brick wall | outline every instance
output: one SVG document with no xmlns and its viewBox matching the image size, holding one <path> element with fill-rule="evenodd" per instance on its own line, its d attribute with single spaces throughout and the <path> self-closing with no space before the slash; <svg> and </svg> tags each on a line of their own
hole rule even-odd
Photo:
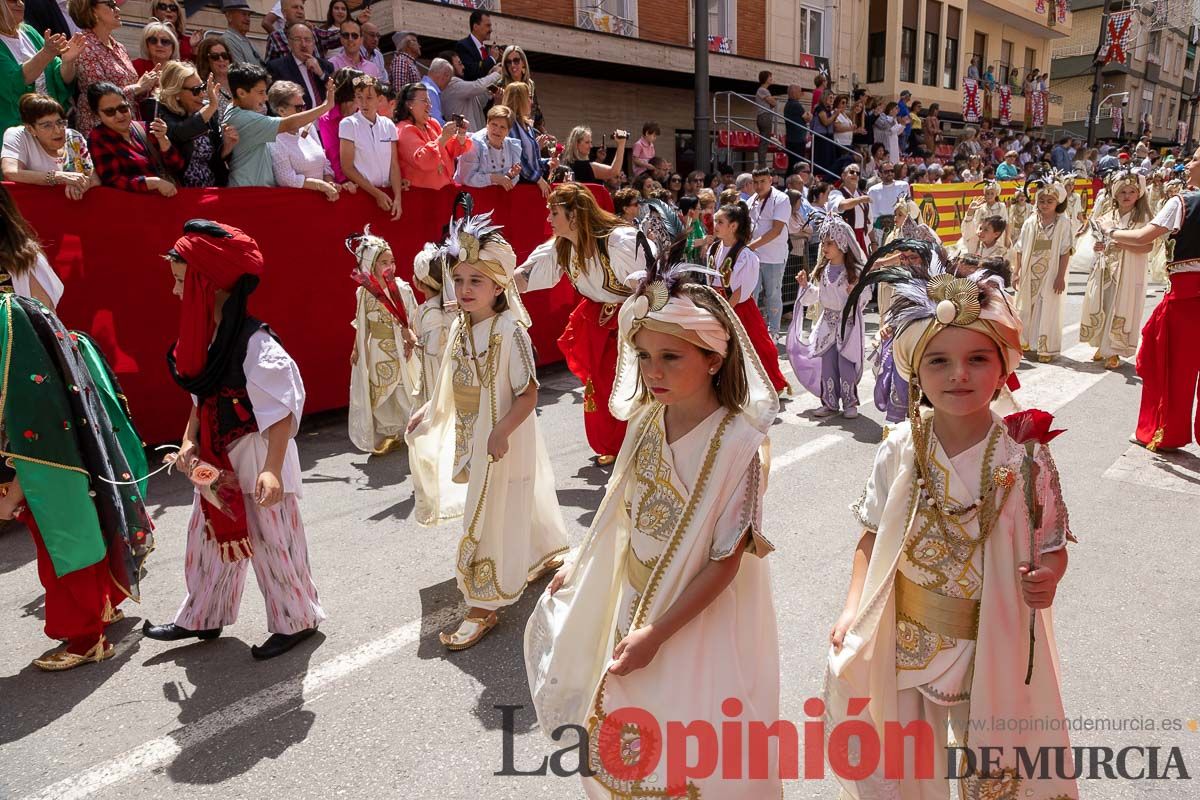
<svg viewBox="0 0 1200 800">
<path fill-rule="evenodd" d="M 738 56 L 759 59 L 766 59 L 766 34 L 765 30 L 766 10 L 766 0 L 737 0 L 737 34 L 735 43 Z"/>
<path fill-rule="evenodd" d="M 500 6 L 504 14 L 516 16 L 539 21 L 574 26 L 576 22 L 576 13 L 574 0 L 501 0 Z"/>
<path fill-rule="evenodd" d="M 691 41 L 689 4 L 688 0 L 647 0 L 638 4 L 638 29 L 639 37 L 644 40 L 687 46 Z"/>
</svg>

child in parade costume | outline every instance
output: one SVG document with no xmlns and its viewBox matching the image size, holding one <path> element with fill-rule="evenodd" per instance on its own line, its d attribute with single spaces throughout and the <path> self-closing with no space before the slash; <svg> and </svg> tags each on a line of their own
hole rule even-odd
<svg viewBox="0 0 1200 800">
<path fill-rule="evenodd" d="M 420 389 L 421 364 L 413 354 L 417 341 L 412 325 L 417 315 L 417 303 L 411 286 L 395 274 L 395 260 L 388 242 L 371 234 L 368 225 L 363 233 L 349 237 L 345 245 L 355 256 L 357 264 L 353 277 L 359 285 L 356 293 L 355 342 L 351 357 L 352 366 L 348 420 L 350 441 L 362 451 L 383 455 L 399 447 Z"/>
<path fill-rule="evenodd" d="M 1169 282 L 1168 258 L 1168 237 L 1161 236 L 1153 240 L 1151 251 L 1148 256 L 1148 273 L 1150 281 L 1156 284 L 1165 284 Z M 1152 204 L 1150 208 L 1153 215 L 1157 216 L 1172 198 L 1178 196 L 1184 187 L 1182 180 L 1172 180 L 1164 184 L 1164 196 L 1157 210 Z"/>
<path fill-rule="evenodd" d="M 900 376 L 911 383 L 908 421 L 895 428 L 880 446 L 862 498 L 851 508 L 864 531 L 857 548 L 846 606 L 831 631 L 824 697 L 827 730 L 852 718 L 870 723 L 884 742 L 884 726 L 929 725 L 931 760 L 885 750 L 874 772 L 861 781 L 840 777 L 844 798 L 950 798 L 948 744 L 972 749 L 978 771 L 960 780 L 959 797 L 1045 800 L 1080 797 L 1074 780 L 1019 771 L 1019 752 L 1061 747 L 1070 753 L 1050 608 L 1067 563 L 1068 520 L 1053 459 L 1045 443 L 1062 431 L 1049 431 L 1051 415 L 1033 410 L 1001 419 L 990 406 L 1021 359 L 1021 325 L 1004 293 L 981 275 L 966 279 L 919 266 L 869 272 L 855 293 L 882 279 L 895 283 L 898 294 L 885 323 L 894 328 L 894 356 Z M 1002 723 L 1011 719 L 1044 720 L 1049 724 L 1028 729 Z M 857 763 L 856 753 L 838 751 L 840 763 Z M 983 752 L 998 760 L 995 768 L 981 761 Z M 852 698 L 870 698 L 860 712 Z"/>
<path fill-rule="evenodd" d="M 1065 213 L 1071 224 L 1073 237 L 1079 234 L 1087 223 L 1087 217 L 1084 212 L 1083 198 L 1075 190 L 1077 176 L 1073 172 L 1062 175 L 1067 197 L 1067 205 Z"/>
<path fill-rule="evenodd" d="M 1093 217 L 1092 229 L 1095 254 L 1088 281 L 1081 316 L 1080 339 L 1097 348 L 1093 361 L 1103 361 L 1106 369 L 1118 369 L 1122 357 L 1134 357 L 1138 348 L 1147 273 L 1147 258 L 1153 246 L 1120 244 L 1103 234 L 1103 230 L 1127 230 L 1144 226 L 1152 218 L 1147 203 L 1145 176 L 1127 169 L 1111 176 L 1104 208 Z"/>
<path fill-rule="evenodd" d="M 453 300 L 453 285 L 445 265 L 445 256 L 438 244 L 430 242 L 414 257 L 414 286 L 423 298 L 411 320 L 421 372 L 416 407 L 420 407 L 429 401 L 440 370 L 449 328 L 457 316 L 457 307 Z"/>
<path fill-rule="evenodd" d="M 1033 211 L 1032 205 L 1028 202 L 1029 198 L 1024 191 L 1015 191 L 1010 199 L 1005 216 L 1009 237 L 1011 241 L 1010 254 L 1015 250 L 1017 240 L 1023 228 L 1025 221 Z"/>
<path fill-rule="evenodd" d="M 65 641 L 65 648 L 32 661 L 40 670 L 61 671 L 113 657 L 115 647 L 105 639 L 105 627 L 125 617 L 117 607 L 127 596 L 140 603 L 139 580 L 142 562 L 153 548 L 152 526 L 144 506 L 146 461 L 139 436 L 130 421 L 119 384 L 95 344 L 82 333 L 69 333 L 49 308 L 11 289 L 0 297 L 0 348 L 6 385 L 0 401 L 0 456 L 7 460 L 0 476 L 0 519 L 17 519 L 28 527 L 35 544 L 39 578 L 45 590 L 45 632 L 48 637 Z"/>
<path fill-rule="evenodd" d="M 194 398 L 176 462 L 195 479 L 201 465 L 220 471 L 219 484 L 229 483 L 214 505 L 210 495 L 196 491 L 188 533 L 185 572 L 187 594 L 173 622 L 159 626 L 146 621 L 143 630 L 148 638 L 167 641 L 189 638 L 212 639 L 236 620 L 248 564 L 252 559 L 258 586 L 266 602 L 269 639 L 250 650 L 257 660 L 278 656 L 313 634 L 325 617 L 311 576 L 304 528 L 299 509 L 301 471 L 295 441 L 306 396 L 298 367 L 265 324 L 247 314 L 246 305 L 263 272 L 263 257 L 255 241 L 237 228 L 198 218 L 184 224 L 184 233 L 166 255 L 182 305 L 179 337 L 166 357 L 173 379 Z"/>
<path fill-rule="evenodd" d="M 538 388 L 533 350 L 527 331 L 530 321 L 513 281 L 516 255 L 488 214 L 456 219 L 442 248 L 454 282 L 454 292 L 462 312 L 450 328 L 447 353 L 429 403 L 413 413 L 407 438 L 416 497 L 416 519 L 426 527 L 463 515 L 463 533 L 458 546 L 454 577 L 469 609 L 456 631 L 440 634 L 440 640 L 450 651 L 472 647 L 498 623 L 497 611 L 517 602 L 527 584 L 558 568 L 568 547 L 551 465 L 535 416 Z"/>
<path fill-rule="evenodd" d="M 998 182 L 992 180 L 982 181 L 983 195 L 972 200 L 961 223 L 960 252 L 975 252 L 978 239 L 985 220 L 995 216 L 1006 217 L 1007 208 L 1000 198 L 1001 188 Z M 1006 248 L 1010 243 L 1005 239 L 1003 244 Z"/>
<path fill-rule="evenodd" d="M 558 342 L 569 368 L 584 384 L 584 419 L 587 438 L 602 465 L 612 464 L 625 434 L 625 424 L 610 415 L 608 401 L 615 376 L 617 353 L 617 309 L 632 291 L 627 284 L 628 275 L 644 265 L 638 254 L 638 230 L 599 207 L 589 190 L 580 183 L 558 184 L 548 198 L 553 238 L 536 248 L 516 272 L 517 285 L 522 292 L 553 288 L 565 274 L 582 297 Z"/>
<path fill-rule="evenodd" d="M 782 796 L 775 752 L 769 753 L 762 776 L 753 778 L 748 753 L 720 753 L 720 763 L 734 762 L 740 772 L 684 782 L 661 767 L 653 777 L 625 771 L 628 754 L 658 752 L 664 765 L 671 757 L 658 730 L 623 724 L 616 710 L 631 706 L 649 712 L 660 724 L 704 721 L 716 728 L 731 714 L 770 725 L 779 714 L 779 666 L 777 633 L 767 557 L 774 548 L 762 534 L 762 497 L 765 490 L 767 433 L 778 412 L 778 401 L 738 316 L 716 289 L 679 280 L 694 264 L 671 269 L 655 266 L 620 313 L 620 361 L 611 401 L 613 414 L 630 423 L 605 495 L 576 560 L 559 571 L 533 611 L 525 630 L 526 669 L 540 726 L 548 737 L 564 724 L 585 725 L 589 732 L 589 766 L 595 775 L 583 778 L 587 798 L 701 797 L 713 800 L 753 800 Z"/>
<path fill-rule="evenodd" d="M 1034 186 L 1036 194 L 1036 212 L 1026 219 L 1015 244 L 1014 287 L 1017 291 L 1016 304 L 1026 341 L 1022 342 L 1023 349 L 1036 351 L 1039 362 L 1049 364 L 1061 351 L 1063 329 L 1062 320 L 1067 282 L 1067 270 L 1074 243 L 1073 224 L 1064 213 L 1067 207 L 1067 193 L 1061 178 L 1056 172 L 1030 178 L 1025 191 Z"/>
<path fill-rule="evenodd" d="M 1003 216 L 995 215 L 983 219 L 969 241 L 965 236 L 960 240 L 956 249 L 956 255 L 967 255 L 983 258 L 1007 259 L 1010 245 L 1006 242 L 1008 226 Z"/>
<path fill-rule="evenodd" d="M 848 297 L 867 259 L 850 227 L 840 216 L 831 214 L 824 219 L 816 237 L 821 246 L 821 257 L 810 282 L 803 270 L 796 276 L 800 287 L 787 337 L 787 353 L 798 381 L 821 401 L 822 406 L 812 413 L 820 418 L 836 415 L 840 410 L 845 419 L 858 417 L 858 385 L 863 373 L 865 340 L 862 311 L 868 297 L 862 297 L 858 307 L 851 310 L 852 322 L 846 326 L 838 325 Z M 800 320 L 803 315 L 802 308 L 820 302 L 821 314 L 806 345 L 800 339 Z"/>
<path fill-rule="evenodd" d="M 717 239 L 709 249 L 707 255 L 708 268 L 713 271 L 712 285 L 721 290 L 745 328 L 773 387 L 778 393 L 791 390 L 779 366 L 778 349 L 771 337 L 755 300 L 755 290 L 758 284 L 759 257 L 748 247 L 752 235 L 749 213 L 745 205 L 740 203 L 723 206 L 714 217 L 714 233 Z"/>
</svg>

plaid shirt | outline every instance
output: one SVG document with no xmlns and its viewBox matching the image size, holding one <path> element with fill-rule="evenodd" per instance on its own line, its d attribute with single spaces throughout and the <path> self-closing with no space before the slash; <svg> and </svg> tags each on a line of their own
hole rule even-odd
<svg viewBox="0 0 1200 800">
<path fill-rule="evenodd" d="M 389 74 L 392 87 L 399 91 L 405 84 L 421 82 L 421 74 L 414 59 L 406 53 L 399 52 L 394 55 L 390 68 Z"/>
<path fill-rule="evenodd" d="M 268 35 L 265 60 L 270 61 L 291 54 L 286 35 L 282 30 L 276 29 Z"/>
<path fill-rule="evenodd" d="M 118 133 L 103 125 L 93 128 L 89 136 L 89 146 L 98 176 L 103 185 L 123 190 L 143 193 L 152 191 L 145 180 L 149 177 L 162 177 L 172 181 L 172 175 L 158 175 L 155 166 L 155 155 L 159 155 L 167 170 L 181 174 L 187 165 L 177 147 L 171 147 L 164 153 L 159 152 L 156 140 L 140 122 L 134 122 L 137 131 L 131 131 L 131 138 L 128 142 Z M 139 141 L 138 132 L 148 145 L 144 148 Z"/>
</svg>

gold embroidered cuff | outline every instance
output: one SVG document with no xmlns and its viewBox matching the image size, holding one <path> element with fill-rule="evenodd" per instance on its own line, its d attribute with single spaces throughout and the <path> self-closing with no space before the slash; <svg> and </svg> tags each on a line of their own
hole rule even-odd
<svg viewBox="0 0 1200 800">
<path fill-rule="evenodd" d="M 945 596 L 923 587 L 897 572 L 895 583 L 897 615 L 903 615 L 930 631 L 957 639 L 975 640 L 977 636 L 980 602 L 975 600 Z"/>
</svg>

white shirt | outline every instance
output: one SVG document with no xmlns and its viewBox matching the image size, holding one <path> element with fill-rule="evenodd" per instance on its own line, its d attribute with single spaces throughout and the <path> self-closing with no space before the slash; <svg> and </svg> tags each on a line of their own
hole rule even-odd
<svg viewBox="0 0 1200 800">
<path fill-rule="evenodd" d="M 273 171 L 278 187 L 303 188 L 305 179 L 313 179 L 322 180 L 332 175 L 332 168 L 327 158 L 315 126 L 311 123 L 297 132 L 281 132 L 273 143 L 268 144 L 272 160 Z"/>
<path fill-rule="evenodd" d="M 64 293 L 64 285 L 52 268 L 43 254 L 39 253 L 36 257 L 35 263 L 32 269 L 20 275 L 13 273 L 11 277 L 15 294 L 24 297 L 33 299 L 31 278 L 35 278 L 56 308 Z"/>
<path fill-rule="evenodd" d="M 250 337 L 243 366 L 247 381 L 246 389 L 259 430 L 238 438 L 229 449 L 229 458 L 244 494 L 253 494 L 258 476 L 264 468 L 268 450 L 266 433 L 269 426 L 292 415 L 291 435 L 286 450 L 281 477 L 283 492 L 301 496 L 302 474 L 294 438 L 297 434 L 305 400 L 305 388 L 297 365 L 279 343 L 261 328 Z"/>
<path fill-rule="evenodd" d="M 907 181 L 896 180 L 889 184 L 879 183 L 871 187 L 867 193 L 870 198 L 870 214 L 872 218 L 892 215 L 897 201 L 902 197 L 910 196 L 910 190 Z"/>
<path fill-rule="evenodd" d="M 18 29 L 18 35 L 14 37 L 6 36 L 0 36 L 0 42 L 6 45 L 18 65 L 22 65 L 37 55 L 39 49 L 34 45 L 25 32 Z M 45 69 L 38 73 L 34 84 L 37 92 L 45 94 L 46 88 Z"/>
<path fill-rule="evenodd" d="M 764 235 L 772 229 L 773 222 L 777 221 L 782 223 L 783 227 L 779 235 L 754 250 L 761 264 L 785 264 L 788 256 L 788 242 L 787 227 L 791 214 L 790 202 L 786 194 L 772 187 L 765 200 L 757 195 L 752 199 L 749 209 L 752 231 L 752 238 L 757 239 Z"/>
<path fill-rule="evenodd" d="M 871 210 L 873 204 L 866 206 L 860 204 L 849 208 L 839 208 L 841 201 L 862 196 L 862 191 L 852 194 L 847 189 L 843 188 L 831 191 L 829 196 L 828 207 L 834 213 L 843 214 L 849 211 L 853 212 L 853 222 L 851 226 L 855 229 L 867 228 L 871 221 Z M 894 209 L 894 203 L 890 212 Z"/>
<path fill-rule="evenodd" d="M 374 123 L 369 122 L 360 111 L 350 116 L 342 119 L 339 124 L 339 139 L 353 142 L 355 146 L 354 166 L 364 178 L 376 187 L 388 187 L 390 183 L 390 169 L 392 156 L 398 139 L 396 126 L 391 120 L 377 115 Z"/>
<path fill-rule="evenodd" d="M 570 266 L 567 275 L 579 293 L 595 302 L 620 305 L 632 293 L 630 275 L 645 269 L 645 254 L 637 245 L 637 229 L 631 226 L 622 226 L 614 229 L 608 236 L 608 266 L 598 257 L 589 258 L 585 271 L 579 271 L 577 255 L 572 248 Z M 528 277 L 528 292 L 552 288 L 557 285 L 565 271 L 559 263 L 556 249 L 557 237 L 552 237 L 533 251 L 522 266 Z"/>
<path fill-rule="evenodd" d="M 21 169 L 43 172 L 58 171 L 62 169 L 62 159 L 49 155 L 23 125 L 9 128 L 3 135 L 3 144 L 0 150 L 0 157 L 16 159 Z"/>
<path fill-rule="evenodd" d="M 70 15 L 68 10 L 69 0 L 57 0 L 57 4 L 66 22 L 70 36 L 73 35 L 81 30 Z"/>
<path fill-rule="evenodd" d="M 736 262 L 733 266 L 729 288 L 731 295 L 740 296 L 744 300 L 753 297 L 758 284 L 760 269 L 760 260 L 757 254 L 748 247 L 742 247 Z M 723 244 L 719 244 L 713 266 L 719 273 L 731 248 Z M 713 277 L 713 284 L 719 287 L 724 285 L 721 277 Z"/>
<path fill-rule="evenodd" d="M 312 102 L 312 109 L 321 104 L 311 78 L 311 74 L 306 64 L 293 55 L 293 59 L 297 65 L 301 76 L 307 90 L 308 95 Z"/>
<path fill-rule="evenodd" d="M 1151 222 L 1155 226 L 1167 229 L 1168 234 L 1174 234 L 1180 230 L 1184 221 L 1184 214 L 1185 210 L 1181 195 L 1175 195 L 1167 200 L 1159 212 Z M 1168 268 L 1170 274 L 1200 272 L 1200 261 L 1190 261 Z"/>
</svg>

